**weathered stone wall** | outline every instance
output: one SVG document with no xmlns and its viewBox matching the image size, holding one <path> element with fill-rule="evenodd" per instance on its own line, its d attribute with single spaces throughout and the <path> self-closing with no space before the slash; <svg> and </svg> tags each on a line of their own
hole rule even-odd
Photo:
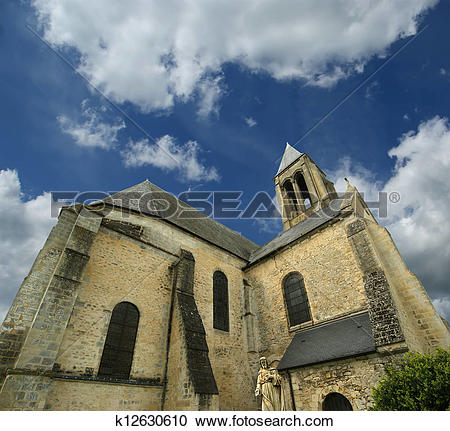
<svg viewBox="0 0 450 431">
<path fill-rule="evenodd" d="M 192 254 L 185 250 L 181 250 L 179 261 L 173 266 L 173 295 L 172 320 L 169 339 L 168 373 L 166 379 L 167 383 L 166 392 L 162 404 L 162 409 L 179 410 L 206 410 L 218 407 L 218 390 L 209 359 L 209 350 L 206 340 L 206 335 L 203 323 L 198 311 L 194 294 L 194 283 L 195 261 Z"/>
<path fill-rule="evenodd" d="M 29 273 L 23 282 L 5 318 L 0 331 L 0 386 L 5 376 L 6 369 L 12 367 L 16 361 L 43 296 L 62 253 L 77 217 L 75 212 L 63 211 L 60 216 L 58 222 L 49 235 L 42 249 L 39 253 Z"/>
<path fill-rule="evenodd" d="M 322 404 L 324 399 L 329 393 L 336 392 L 345 396 L 351 402 L 353 410 L 366 410 L 373 406 L 372 389 L 384 374 L 385 365 L 398 357 L 398 355 L 391 355 L 383 356 L 374 354 L 324 363 L 290 370 L 296 410 L 322 410 Z"/>
<path fill-rule="evenodd" d="M 187 353 L 181 318 L 181 313 L 175 297 L 171 331 L 170 346 L 167 371 L 167 384 L 164 402 L 164 410 L 194 410 L 196 406 L 194 389 L 189 376 L 189 372 L 187 366 Z"/>
<path fill-rule="evenodd" d="M 250 368 L 247 354 L 248 350 L 246 334 L 244 327 L 244 288 L 242 268 L 246 263 L 224 253 L 212 254 L 210 250 L 203 248 L 192 250 L 196 260 L 196 267 L 194 283 L 194 294 L 199 312 L 206 330 L 206 337 L 209 349 L 209 356 L 219 391 L 220 410 L 256 410 L 256 400 L 254 396 L 254 374 Z M 227 277 L 228 281 L 229 309 L 229 333 L 213 328 L 213 293 L 212 289 L 213 275 L 216 270 L 222 271 Z"/>
<path fill-rule="evenodd" d="M 90 250 L 101 221 L 101 217 L 95 214 L 87 215 L 85 210 L 82 210 L 72 228 L 65 245 L 56 263 L 55 268 L 49 279 L 40 303 L 16 361 L 13 372 L 6 371 L 6 376 L 0 394 L 0 409 L 42 409 L 50 385 L 48 377 L 54 365 L 57 353 L 75 301 L 77 297 L 80 285 L 89 257 Z M 19 397 L 18 393 L 26 388 L 27 392 L 25 398 Z"/>
<path fill-rule="evenodd" d="M 293 271 L 297 271 L 302 274 L 309 301 L 313 323 L 319 323 L 340 316 L 344 316 L 367 308 L 363 278 L 356 261 L 346 235 L 344 219 L 298 241 L 246 270 L 246 276 L 253 289 L 258 306 L 257 314 L 260 336 L 259 352 L 268 357 L 269 361 L 280 360 L 293 335 L 288 324 L 282 288 L 282 281 L 286 275 Z M 308 327 L 312 323 L 304 323 L 297 328 Z"/>
<path fill-rule="evenodd" d="M 256 409 L 253 393 L 253 376 L 248 365 L 246 339 L 242 321 L 244 301 L 243 294 L 243 276 L 241 268 L 245 265 L 244 261 L 163 221 L 135 215 L 131 215 L 122 223 L 118 214 L 113 213 L 107 216 L 117 224 L 104 221 L 95 239 L 77 299 L 60 347 L 53 372 L 60 375 L 85 376 L 96 376 L 112 309 L 120 301 L 130 301 L 139 308 L 140 318 L 130 379 L 141 381 L 163 379 L 166 356 L 171 289 L 171 267 L 179 257 L 181 248 L 189 250 L 195 258 L 194 285 L 194 298 L 205 329 L 210 361 L 219 392 L 219 404 L 215 407 L 223 409 Z M 213 329 L 212 279 L 214 271 L 219 269 L 224 272 L 228 279 L 230 318 L 230 333 Z M 70 381 L 58 381 L 48 394 L 47 405 L 70 409 L 75 400 L 71 399 Z M 100 397 L 107 385 L 98 383 L 75 382 L 77 387 L 89 387 L 90 399 L 94 400 Z M 216 402 L 195 396 L 199 399 L 193 401 L 200 408 L 213 408 Z M 130 387 L 129 392 L 141 391 L 141 387 Z M 153 393 L 158 392 L 155 388 L 149 388 Z M 161 408 L 159 404 L 150 408 Z"/>
<path fill-rule="evenodd" d="M 133 303 L 139 309 L 139 321 L 131 373 L 132 378 L 162 378 L 165 356 L 165 349 L 171 288 L 169 268 L 176 258 L 130 238 L 105 228 L 101 227 L 93 246 L 91 259 L 87 267 L 84 280 L 59 351 L 57 361 L 57 371 L 61 374 L 97 375 L 109 322 L 113 308 L 119 303 L 125 301 Z"/>
<path fill-rule="evenodd" d="M 192 371 L 189 366 L 189 354 L 186 342 L 186 333 L 183 322 L 181 309 L 178 296 L 176 295 L 174 303 L 174 308 L 171 333 L 167 373 L 167 384 L 163 408 L 166 410 L 219 410 L 218 395 L 210 394 L 202 394 L 196 393 L 196 385 L 192 378 Z"/>
<path fill-rule="evenodd" d="M 376 346 L 392 345 L 400 352 L 404 333 L 409 348 L 424 350 L 431 346 L 448 344 L 448 335 L 420 283 L 407 269 L 389 236 L 380 226 L 349 217 L 335 221 L 244 270 L 245 261 L 160 219 L 111 212 L 100 226 L 100 218 L 82 219 L 65 209 L 24 282 L 4 323 L 0 337 L 0 357 L 3 376 L 9 370 L 0 395 L 0 409 L 94 410 L 103 409 L 157 410 L 164 404 L 165 409 L 195 409 L 254 410 L 258 408 L 254 392 L 259 356 L 264 355 L 273 366 L 282 356 L 296 330 L 369 309 Z M 351 400 L 354 409 L 366 409 L 371 404 L 370 391 L 382 374 L 383 364 L 396 355 L 374 355 L 290 370 L 297 409 L 318 409 L 326 393 L 337 391 Z M 138 307 L 140 318 L 129 382 L 105 383 L 96 378 L 111 314 L 115 304 L 127 300 Z M 282 287 L 283 278 L 293 270 L 302 274 L 311 309 L 312 321 L 289 329 Z M 228 278 L 229 314 L 229 332 L 213 329 L 213 273 L 221 270 Z M 189 291 L 175 292 L 173 273 L 183 253 L 192 257 L 192 265 L 183 282 Z M 202 372 L 194 369 L 194 363 L 200 363 L 210 371 L 219 391 L 219 398 L 210 391 L 200 392 Z"/>
<path fill-rule="evenodd" d="M 377 256 L 384 270 L 391 289 L 392 296 L 407 344 L 410 350 L 415 350 L 426 353 L 436 347 L 448 348 L 450 344 L 450 335 L 448 329 L 436 311 L 428 295 L 420 281 L 407 267 L 388 231 L 383 227 L 375 223 L 367 223 L 367 231 L 370 236 Z"/>
<path fill-rule="evenodd" d="M 404 337 L 396 309 L 391 294 L 391 288 L 389 284 L 384 271 L 378 259 L 372 242 L 366 228 L 368 222 L 361 218 L 353 218 L 346 224 L 347 236 L 364 279 L 364 287 L 366 292 L 368 308 L 371 323 L 375 346 L 382 346 L 405 341 Z"/>
<path fill-rule="evenodd" d="M 81 381 L 74 381 L 55 379 L 49 392 L 45 410 L 74 410 L 91 411 L 104 410 L 108 411 L 117 410 L 160 410 L 161 386 L 136 386 L 124 384 L 116 384 L 99 382 Z"/>
</svg>

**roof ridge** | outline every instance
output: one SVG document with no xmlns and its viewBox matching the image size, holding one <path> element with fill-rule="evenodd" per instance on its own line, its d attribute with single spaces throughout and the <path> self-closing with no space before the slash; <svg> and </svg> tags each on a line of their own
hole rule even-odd
<svg viewBox="0 0 450 431">
<path fill-rule="evenodd" d="M 191 233 L 231 252 L 243 258 L 248 261 L 251 253 L 255 250 L 260 248 L 260 246 L 244 236 L 188 204 L 173 194 L 159 187 L 146 179 L 146 180 L 111 195 L 97 202 L 102 202 L 109 203 L 121 208 L 132 209 L 137 209 L 145 214 L 159 217 L 172 223 L 183 229 L 187 230 Z M 135 204 L 130 201 L 120 199 L 121 195 L 125 193 L 134 192 L 145 194 L 147 192 L 156 192 L 164 193 L 177 201 L 177 210 L 169 217 L 164 217 L 163 210 L 154 205 L 145 207 L 149 211 L 143 211 Z M 188 218 L 184 218 L 178 217 L 181 209 L 192 211 L 192 217 Z M 115 204 L 115 200 L 120 201 L 120 204 Z M 203 224 L 201 226 L 199 220 L 203 220 Z"/>
</svg>

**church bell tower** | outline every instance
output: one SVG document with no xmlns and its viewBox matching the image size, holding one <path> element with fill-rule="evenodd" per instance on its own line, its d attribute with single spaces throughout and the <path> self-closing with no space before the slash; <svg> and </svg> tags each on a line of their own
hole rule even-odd
<svg viewBox="0 0 450 431">
<path fill-rule="evenodd" d="M 308 155 L 298 151 L 287 143 L 278 171 L 274 179 L 277 198 L 283 222 L 283 229 L 286 230 L 308 217 L 316 211 L 328 205 L 331 201 L 337 197 L 334 185 L 331 181 L 327 180 L 325 175 Z"/>
</svg>

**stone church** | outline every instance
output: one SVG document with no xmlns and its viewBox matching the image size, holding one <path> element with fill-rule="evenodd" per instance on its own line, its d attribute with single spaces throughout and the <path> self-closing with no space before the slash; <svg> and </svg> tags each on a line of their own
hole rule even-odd
<svg viewBox="0 0 450 431">
<path fill-rule="evenodd" d="M 387 230 L 378 224 L 357 190 L 349 184 L 344 199 L 337 196 L 334 186 L 309 156 L 287 146 L 274 181 L 284 232 L 261 247 L 146 181 L 84 208 L 78 205 L 62 208 L 58 221 L 23 282 L 0 330 L 0 409 L 7 410 L 259 410 L 262 402 L 254 393 L 261 355 L 282 375 L 281 387 L 288 410 L 366 410 L 372 405 L 371 390 L 384 374 L 384 366 L 408 351 L 428 352 L 438 346 L 449 347 L 449 327 L 438 315 L 418 278 L 408 269 Z M 168 213 L 166 202 L 178 209 Z"/>
</svg>

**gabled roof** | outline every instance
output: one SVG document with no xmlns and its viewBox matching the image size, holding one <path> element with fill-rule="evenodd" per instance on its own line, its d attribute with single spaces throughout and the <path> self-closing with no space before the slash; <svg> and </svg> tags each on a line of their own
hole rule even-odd
<svg viewBox="0 0 450 431">
<path fill-rule="evenodd" d="M 284 153 L 278 170 L 276 175 L 280 174 L 283 171 L 294 162 L 302 156 L 302 153 L 297 150 L 291 146 L 287 143 L 286 144 L 286 145 Z"/>
<path fill-rule="evenodd" d="M 105 203 L 166 220 L 175 225 L 248 261 L 251 253 L 255 250 L 259 248 L 259 246 L 236 232 L 226 227 L 220 223 L 208 217 L 201 212 L 181 201 L 174 196 L 146 180 L 143 182 L 112 195 L 102 200 Z M 169 208 L 166 207 L 169 202 Z"/>
<path fill-rule="evenodd" d="M 357 355 L 367 354 L 376 351 L 372 333 L 370 320 L 368 312 L 357 316 L 350 316 L 337 321 L 308 329 L 300 332 L 295 335 L 285 352 L 277 368 L 281 370 L 319 363 Z"/>
<path fill-rule="evenodd" d="M 249 261 L 249 266 L 268 256 L 277 250 L 288 245 L 298 239 L 326 223 L 339 217 L 344 217 L 352 211 L 341 207 L 342 200 L 334 200 L 329 203 L 329 205 L 315 212 L 308 217 L 279 235 L 261 247 L 252 252 Z"/>
</svg>

